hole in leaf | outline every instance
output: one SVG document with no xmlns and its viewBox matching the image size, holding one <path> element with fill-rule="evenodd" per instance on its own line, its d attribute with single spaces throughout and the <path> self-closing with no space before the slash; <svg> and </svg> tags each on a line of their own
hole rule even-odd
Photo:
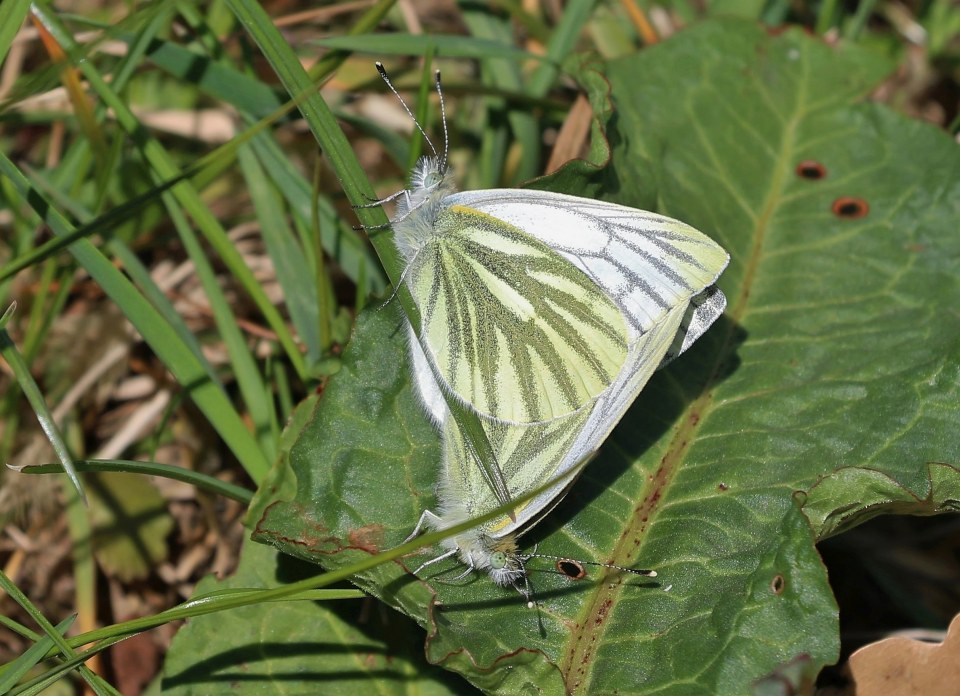
<svg viewBox="0 0 960 696">
<path fill-rule="evenodd" d="M 771 581 L 770 588 L 773 593 L 780 596 L 783 592 L 786 584 L 785 579 L 781 574 L 777 574 Z"/>
<path fill-rule="evenodd" d="M 584 567 L 580 562 L 570 559 L 561 559 L 556 562 L 556 569 L 562 574 L 572 580 L 580 580 L 586 576 L 586 571 Z"/>
<path fill-rule="evenodd" d="M 795 172 L 799 177 L 810 180 L 817 180 L 824 179 L 827 175 L 827 171 L 823 164 L 814 160 L 804 160 L 797 165 Z"/>
<path fill-rule="evenodd" d="M 865 217 L 869 211 L 869 205 L 864 199 L 853 197 L 840 197 L 833 202 L 832 209 L 833 213 L 838 217 L 848 219 L 856 219 Z"/>
</svg>

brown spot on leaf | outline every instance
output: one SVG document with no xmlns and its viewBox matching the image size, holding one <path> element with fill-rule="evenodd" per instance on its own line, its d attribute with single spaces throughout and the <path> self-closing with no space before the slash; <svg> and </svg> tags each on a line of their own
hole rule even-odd
<svg viewBox="0 0 960 696">
<path fill-rule="evenodd" d="M 777 574 L 771 581 L 770 588 L 773 593 L 777 595 L 781 595 L 785 589 L 786 583 L 785 578 L 781 574 Z"/>
<path fill-rule="evenodd" d="M 865 217 L 869 212 L 869 206 L 866 200 L 861 198 L 844 196 L 836 199 L 832 205 L 832 212 L 838 217 L 845 219 L 857 219 Z"/>
<path fill-rule="evenodd" d="M 371 524 L 351 530 L 348 535 L 348 540 L 351 547 L 356 548 L 373 553 L 378 553 L 383 542 L 384 530 L 383 525 L 377 524 Z"/>
<path fill-rule="evenodd" d="M 810 180 L 817 180 L 824 179 L 827 175 L 827 171 L 823 164 L 815 160 L 804 160 L 797 165 L 795 171 L 798 177 Z"/>
</svg>

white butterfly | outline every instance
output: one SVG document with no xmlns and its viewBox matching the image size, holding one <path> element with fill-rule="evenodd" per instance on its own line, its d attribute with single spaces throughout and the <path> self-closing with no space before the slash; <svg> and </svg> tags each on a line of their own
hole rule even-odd
<svg viewBox="0 0 960 696">
<path fill-rule="evenodd" d="M 496 583 L 509 586 L 524 577 L 525 556 L 517 552 L 516 537 L 538 522 L 563 496 L 585 460 L 593 455 L 657 368 L 686 350 L 723 311 L 726 300 L 714 283 L 727 264 L 728 254 L 708 237 L 682 222 L 657 214 L 595 200 L 536 190 L 498 189 L 454 193 L 442 158 L 424 157 L 411 175 L 411 188 L 400 193 L 392 225 L 398 249 L 407 262 L 403 278 L 421 317 L 420 332 L 409 327 L 414 382 L 425 408 L 442 432 L 444 457 L 438 489 L 440 514 L 424 511 L 414 535 L 426 525 L 439 530 L 482 515 L 555 479 L 556 483 L 506 514 L 443 541 L 449 551 L 421 567 L 457 554 L 469 570 L 487 570 Z M 465 430 L 463 412 L 480 421 L 486 446 Z"/>
</svg>

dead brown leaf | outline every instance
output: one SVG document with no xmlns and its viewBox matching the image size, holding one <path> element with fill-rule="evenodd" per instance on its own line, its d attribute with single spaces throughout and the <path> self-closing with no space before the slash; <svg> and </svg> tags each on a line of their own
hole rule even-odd
<svg viewBox="0 0 960 696">
<path fill-rule="evenodd" d="M 955 696 L 960 688 L 960 615 L 954 618 L 942 643 L 933 644 L 903 637 L 891 637 L 863 647 L 851 655 L 848 665 L 855 687 L 854 692 L 859 696 L 887 695 L 894 694 L 901 696 Z"/>
</svg>

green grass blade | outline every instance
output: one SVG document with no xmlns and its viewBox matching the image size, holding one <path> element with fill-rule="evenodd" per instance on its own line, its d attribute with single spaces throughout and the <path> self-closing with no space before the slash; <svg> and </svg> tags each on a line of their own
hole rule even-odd
<svg viewBox="0 0 960 696">
<path fill-rule="evenodd" d="M 168 323 L 144 298 L 123 274 L 88 240 L 79 239 L 68 246 L 71 253 L 102 288 L 107 295 L 113 299 L 158 356 L 184 387 L 254 480 L 259 480 L 269 468 L 268 462 L 218 383 L 212 380 L 206 368 L 186 345 L 171 334 Z M 8 178 L 23 200 L 27 202 L 56 236 L 66 236 L 74 234 L 76 230 L 51 202 L 39 192 L 4 154 L 0 152 L 0 174 Z"/>
<path fill-rule="evenodd" d="M 134 460 L 78 460 L 73 463 L 77 471 L 128 473 L 162 477 L 187 483 L 211 494 L 218 495 L 235 500 L 245 505 L 249 504 L 253 493 L 244 488 L 201 473 L 178 466 Z M 23 474 L 48 474 L 63 471 L 60 464 L 52 463 L 11 468 Z"/>
<path fill-rule="evenodd" d="M 147 136 L 139 121 L 126 104 L 110 87 L 89 60 L 77 65 L 99 98 L 113 110 L 118 123 L 135 139 L 159 184 L 172 181 L 178 182 L 170 188 L 177 202 L 190 217 L 237 280 L 258 307 L 300 375 L 306 377 L 305 363 L 284 321 L 236 250 L 223 229 L 203 202 L 194 188 L 185 181 L 178 181 L 183 175 L 159 142 Z M 45 27 L 69 51 L 76 49 L 72 36 L 62 25 L 56 15 L 45 10 L 35 10 Z M 231 321 L 233 317 L 221 315 L 216 317 L 221 326 Z M 195 262 L 203 262 L 194 257 Z"/>
<path fill-rule="evenodd" d="M 3 670 L 0 674 L 0 693 L 6 694 L 36 665 L 43 660 L 48 652 L 53 646 L 53 639 L 48 636 L 40 636 L 38 641 L 16 659 L 5 665 Z M 76 614 L 57 624 L 56 629 L 61 636 L 65 634 L 76 619 Z"/>
<path fill-rule="evenodd" d="M 28 14 L 30 6 L 30 0 L 5 0 L 0 6 L 0 64 L 5 59 L 14 38 L 23 24 Z"/>
<path fill-rule="evenodd" d="M 307 349 L 311 362 L 316 363 L 321 357 L 320 339 L 317 329 L 319 320 L 318 313 L 327 311 L 327 307 L 318 307 L 312 289 L 318 284 L 311 269 L 307 252 L 298 242 L 296 235 L 287 222 L 279 193 L 262 168 L 251 148 L 243 147 L 238 150 L 238 160 L 260 225 L 261 235 L 275 267 L 277 280 L 283 289 L 284 300 L 292 321 Z"/>
<path fill-rule="evenodd" d="M 38 624 L 53 644 L 55 652 L 58 652 L 68 659 L 77 657 L 75 650 L 58 630 L 29 599 L 9 578 L 6 574 L 0 571 L 0 588 L 5 592 L 27 612 Z M 116 693 L 102 679 L 88 668 L 82 665 L 82 661 L 72 666 L 76 668 L 79 664 L 79 673 L 96 693 L 105 695 Z"/>
<path fill-rule="evenodd" d="M 86 496 L 69 451 L 60 433 L 59 428 L 48 408 L 46 402 L 27 365 L 5 328 L 15 310 L 16 304 L 9 307 L 0 318 L 0 354 L 7 362 L 24 395 L 35 413 L 42 429 L 60 461 L 69 480 L 80 497 L 86 502 Z"/>
<path fill-rule="evenodd" d="M 482 38 L 447 35 L 433 35 L 392 33 L 388 34 L 373 34 L 340 36 L 318 39 L 309 43 L 325 48 L 337 49 L 360 53 L 367 53 L 376 59 L 388 55 L 411 56 L 426 56 L 431 52 L 438 53 L 446 58 L 508 58 L 515 61 L 536 60 L 541 61 L 549 59 L 498 41 Z"/>
</svg>

